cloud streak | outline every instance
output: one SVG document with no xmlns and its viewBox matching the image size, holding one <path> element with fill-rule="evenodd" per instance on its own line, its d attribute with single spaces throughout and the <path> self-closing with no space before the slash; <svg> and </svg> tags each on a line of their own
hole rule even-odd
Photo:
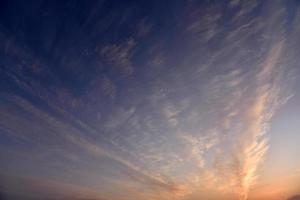
<svg viewBox="0 0 300 200">
<path fill-rule="evenodd" d="M 238 176 L 241 189 L 240 194 L 240 200 L 246 200 L 247 198 L 250 187 L 254 184 L 257 174 L 257 170 L 259 165 L 263 160 L 268 147 L 268 139 L 263 138 L 267 132 L 271 118 L 278 106 L 280 85 L 277 79 L 276 74 L 279 73 L 276 69 L 278 69 L 281 53 L 283 46 L 283 41 L 278 43 L 271 50 L 261 68 L 261 70 L 258 74 L 257 79 L 259 86 L 255 91 L 256 95 L 245 114 L 244 124 L 247 126 L 243 128 L 242 141 L 237 149 L 236 154 L 239 163 Z M 275 77 L 274 81 L 270 80 Z"/>
</svg>

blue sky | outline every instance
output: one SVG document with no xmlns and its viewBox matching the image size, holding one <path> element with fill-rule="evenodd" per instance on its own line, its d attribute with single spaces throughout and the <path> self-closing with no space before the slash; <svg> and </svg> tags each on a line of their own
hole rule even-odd
<svg viewBox="0 0 300 200">
<path fill-rule="evenodd" d="M 218 2 L 214 1 L 74 1 L 1 1 L 0 9 L 0 174 L 2 181 L 0 185 L 2 196 L 8 199 L 26 198 L 31 199 L 93 199 L 106 200 L 157 199 L 168 200 L 221 199 L 257 200 L 264 199 L 275 200 L 286 199 L 299 193 L 299 134 L 299 68 L 299 4 L 296 0 L 280 1 L 247 1 L 235 0 Z"/>
</svg>

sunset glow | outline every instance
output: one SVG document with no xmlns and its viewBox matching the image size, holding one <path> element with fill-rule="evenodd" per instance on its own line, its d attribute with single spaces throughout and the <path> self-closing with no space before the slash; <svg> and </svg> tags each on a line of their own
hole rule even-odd
<svg viewBox="0 0 300 200">
<path fill-rule="evenodd" d="M 294 0 L 226 0 L 222 1 L 200 0 L 135 1 L 131 0 L 2 0 L 0 7 L 0 200 L 204 200 L 300 200 L 300 79 L 300 1 Z"/>
</svg>

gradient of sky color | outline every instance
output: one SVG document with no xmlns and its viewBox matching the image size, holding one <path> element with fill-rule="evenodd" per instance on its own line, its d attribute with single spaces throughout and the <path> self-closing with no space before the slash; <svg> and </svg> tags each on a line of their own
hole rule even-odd
<svg viewBox="0 0 300 200">
<path fill-rule="evenodd" d="M 0 4 L 0 199 L 11 200 L 23 199 L 28 200 L 46 199 L 53 200 L 71 199 L 92 200 L 200 200 L 286 200 L 300 193 L 300 91 L 298 87 L 300 83 L 299 59 L 300 51 L 300 2 L 296 0 L 228 0 L 224 1 L 168 0 L 162 1 L 106 0 L 90 1 L 67 0 L 63 1 L 31 0 L 26 1 L 2 0 Z"/>
</svg>

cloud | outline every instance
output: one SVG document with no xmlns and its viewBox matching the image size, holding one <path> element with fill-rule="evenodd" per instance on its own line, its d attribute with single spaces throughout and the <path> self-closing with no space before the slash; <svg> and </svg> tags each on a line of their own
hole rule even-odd
<svg viewBox="0 0 300 200">
<path fill-rule="evenodd" d="M 221 19 L 222 15 L 221 11 L 216 7 L 212 6 L 208 6 L 204 8 L 200 9 L 193 9 L 195 8 L 192 2 L 191 5 L 187 6 L 187 9 L 189 9 L 189 12 L 185 19 L 185 26 L 186 26 L 184 30 L 186 34 L 195 39 L 195 41 L 202 43 L 205 43 L 216 37 L 215 36 L 221 31 L 219 24 L 218 24 Z"/>
<path fill-rule="evenodd" d="M 242 165 L 239 170 L 240 178 L 239 176 L 242 192 L 242 199 L 247 199 L 247 195 L 250 187 L 253 185 L 256 178 L 256 172 L 259 165 L 261 163 L 268 148 L 268 140 L 261 137 L 267 133 L 270 121 L 273 114 L 279 105 L 279 99 L 280 82 L 276 81 L 270 84 L 271 79 L 276 77 L 275 73 L 279 73 L 276 69 L 278 66 L 281 53 L 284 44 L 280 42 L 270 50 L 270 52 L 262 66 L 262 70 L 258 73 L 257 80 L 260 85 L 256 90 L 256 97 L 253 101 L 252 106 L 251 103 L 245 114 L 245 124 L 247 123 L 243 133 L 246 137 L 243 138 L 241 144 L 237 151 L 243 154 L 237 153 L 238 156 L 241 156 L 239 161 Z"/>
<path fill-rule="evenodd" d="M 243 101 L 239 106 L 239 110 L 235 115 L 236 117 L 231 119 L 231 126 L 230 131 L 235 131 L 236 140 L 233 141 L 232 149 L 232 153 L 227 157 L 216 162 L 216 167 L 220 176 L 228 180 L 228 184 L 236 188 L 240 199 L 243 200 L 247 199 L 250 187 L 254 185 L 257 175 L 257 171 L 260 164 L 263 160 L 268 148 L 268 138 L 265 136 L 269 129 L 270 120 L 280 104 L 280 89 L 281 85 L 280 68 L 280 62 L 281 56 L 284 46 L 284 42 L 277 42 L 270 50 L 264 62 L 262 63 L 254 77 L 254 84 L 250 90 L 248 88 L 247 93 L 249 97 L 243 97 Z M 235 129 L 231 128 L 236 127 Z"/>
<path fill-rule="evenodd" d="M 284 100 L 282 93 L 288 75 L 283 66 L 296 60 L 289 56 L 294 53 L 288 47 L 289 38 L 283 39 L 282 22 L 282 9 L 277 10 L 271 6 L 266 15 L 260 13 L 258 1 L 249 2 L 232 0 L 225 8 L 209 2 L 197 5 L 193 2 L 182 3 L 183 7 L 178 6 L 178 16 L 174 16 L 175 26 L 166 19 L 166 24 L 172 25 L 172 36 L 161 34 L 165 27 L 163 22 L 158 30 L 151 22 L 151 17 L 142 18 L 137 25 L 133 25 L 133 34 L 125 30 L 127 39 L 85 49 L 90 44 L 77 47 L 84 50 L 74 61 L 75 68 L 68 62 L 58 62 L 72 67 L 44 66 L 29 53 L 23 50 L 10 41 L 4 45 L 5 57 L 11 57 L 11 64 L 5 65 L 5 86 L 10 85 L 0 95 L 0 136 L 6 137 L 0 150 L 7 166 L 17 173 L 38 173 L 49 178 L 70 179 L 101 191 L 114 194 L 111 199 L 189 199 L 191 194 L 201 191 L 206 200 L 217 193 L 232 196 L 237 195 L 241 199 L 246 199 L 259 174 L 259 166 L 263 161 L 270 143 L 268 132 L 272 116 Z M 87 34 L 85 38 L 100 38 L 97 31 L 110 32 L 105 30 L 114 25 L 114 12 L 97 23 L 98 13 L 96 8 L 87 20 L 98 30 L 91 30 L 93 36 Z M 74 60 L 73 46 L 66 45 L 64 49 L 71 48 L 70 52 L 57 51 L 68 61 Z M 122 25 L 131 14 L 121 12 Z M 115 36 L 105 35 L 108 41 L 115 41 Z M 45 77 L 51 79 L 50 83 L 41 84 Z M 6 138 L 12 145 L 5 145 Z M 140 66 L 135 68 L 135 60 Z M 90 63 L 95 63 L 96 67 L 91 67 Z M 79 75 L 81 81 L 75 83 Z M 295 33 L 292 42 L 297 38 Z M 36 62 L 27 62 L 32 59 Z"/>
<path fill-rule="evenodd" d="M 259 4 L 259 2 L 255 0 L 251 1 L 243 1 L 240 3 L 240 7 L 241 7 L 238 11 L 235 16 L 234 15 L 235 20 L 240 20 L 244 18 L 242 17 L 244 17 L 253 11 Z M 233 1 L 231 1 L 230 4 L 232 6 L 237 4 L 239 4 Z"/>
<path fill-rule="evenodd" d="M 7 99 L 27 112 L 32 116 L 30 120 L 26 120 L 25 117 L 19 114 L 17 115 L 11 109 L 9 112 L 2 109 L 1 115 L 7 120 L 1 120 L 1 126 L 6 128 L 6 133 L 9 134 L 13 133 L 16 140 L 24 140 L 38 144 L 39 154 L 39 159 L 44 160 L 43 155 L 54 153 L 52 150 L 54 147 L 59 151 L 55 152 L 67 158 L 75 159 L 79 159 L 79 162 L 84 162 L 82 153 L 87 153 L 95 158 L 89 162 L 95 163 L 95 161 L 105 158 L 111 159 L 114 163 L 114 168 L 125 168 L 128 172 L 129 176 L 138 183 L 139 187 L 143 185 L 149 189 L 146 190 L 157 190 L 163 193 L 167 196 L 173 194 L 182 195 L 182 185 L 178 184 L 168 177 L 147 169 L 136 164 L 127 158 L 123 158 L 119 148 L 108 140 L 96 141 L 92 141 L 90 138 L 91 134 L 87 135 L 83 135 L 83 132 L 75 127 L 67 123 L 63 123 L 61 119 L 52 116 L 36 107 L 26 100 L 15 96 L 2 96 L 2 100 Z M 127 119 L 129 115 L 133 114 L 134 110 L 130 110 L 123 115 L 117 114 L 118 122 L 122 122 L 121 118 Z M 66 173 L 74 176 L 77 172 L 72 169 L 68 169 Z M 17 122 L 21 128 L 17 126 L 12 126 L 12 124 Z M 115 124 L 108 127 L 113 128 L 118 125 Z M 31 152 L 22 152 L 25 156 Z M 148 156 L 156 156 L 153 154 L 148 154 Z M 42 135 L 40 135 L 40 131 L 44 131 Z M 144 157 L 139 157 L 139 159 L 144 159 Z M 90 131 L 88 128 L 84 131 Z M 84 152 L 78 153 L 78 150 Z M 80 172 L 81 174 L 85 174 L 84 172 Z"/>
<path fill-rule="evenodd" d="M 179 138 L 185 142 L 190 150 L 190 155 L 187 156 L 189 157 L 185 159 L 185 161 L 186 163 L 188 159 L 192 159 L 196 163 L 197 167 L 202 168 L 205 166 L 205 162 L 204 155 L 209 149 L 218 144 L 218 139 L 216 135 L 215 134 L 211 134 L 203 136 L 194 136 L 187 133 L 182 133 L 178 135 Z"/>
<path fill-rule="evenodd" d="M 122 73 L 127 76 L 132 74 L 134 70 L 131 59 L 134 47 L 136 46 L 136 41 L 133 39 L 128 39 L 128 40 L 118 45 L 119 44 L 114 44 L 105 46 L 101 48 L 100 53 L 100 54 L 107 62 L 109 64 L 121 71 L 121 73 Z"/>
</svg>

